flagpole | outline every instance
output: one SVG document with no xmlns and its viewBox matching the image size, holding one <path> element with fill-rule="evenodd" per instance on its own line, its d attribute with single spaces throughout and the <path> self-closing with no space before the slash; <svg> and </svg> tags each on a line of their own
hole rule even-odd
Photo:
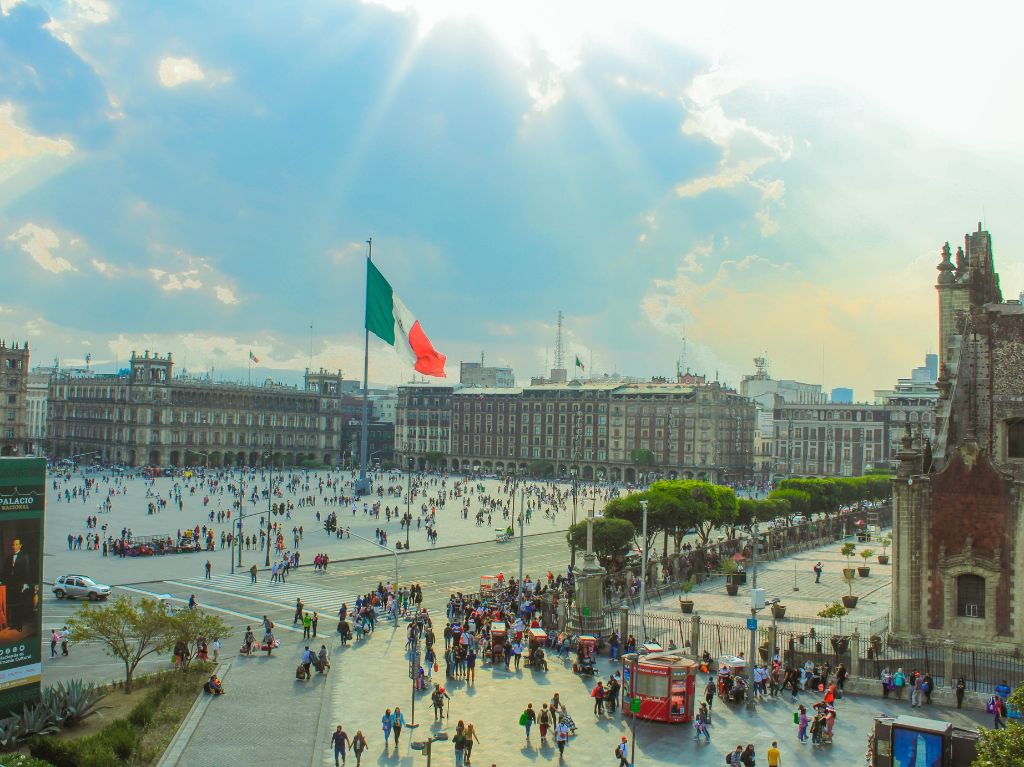
<svg viewBox="0 0 1024 767">
<path fill-rule="evenodd" d="M 369 483 L 366 476 L 367 470 L 368 446 L 368 423 L 369 417 L 368 394 L 368 344 L 369 330 L 367 326 L 364 330 L 364 370 L 360 449 L 360 475 L 355 487 L 356 496 L 368 495 L 370 491 Z M 372 261 L 372 237 L 367 240 L 368 247 L 367 264 L 367 272 Z M 365 310 L 365 296 L 364 298 L 364 314 Z"/>
<path fill-rule="evenodd" d="M 248 365 L 248 384 L 251 388 L 251 374 L 252 354 L 250 349 L 248 360 L 247 359 Z"/>
</svg>

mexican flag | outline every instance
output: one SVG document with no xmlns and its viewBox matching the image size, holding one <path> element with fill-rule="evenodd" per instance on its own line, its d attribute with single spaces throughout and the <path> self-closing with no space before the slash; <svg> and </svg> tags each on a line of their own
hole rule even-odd
<svg viewBox="0 0 1024 767">
<path fill-rule="evenodd" d="M 575 363 L 576 367 L 580 368 L 580 370 L 585 372 L 585 368 L 578 355 L 575 358 Z"/>
<path fill-rule="evenodd" d="M 435 350 L 418 321 L 395 293 L 390 285 L 372 262 L 367 260 L 367 273 L 365 328 L 370 332 L 408 357 L 415 370 L 425 375 L 445 378 L 444 365 L 447 358 Z"/>
<path fill-rule="evenodd" d="M 259 359 L 255 356 L 251 350 L 249 352 L 249 360 L 254 363 L 259 364 Z"/>
</svg>

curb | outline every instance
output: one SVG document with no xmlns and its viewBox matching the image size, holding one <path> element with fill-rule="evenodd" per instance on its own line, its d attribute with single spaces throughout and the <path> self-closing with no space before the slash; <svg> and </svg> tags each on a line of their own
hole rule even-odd
<svg viewBox="0 0 1024 767">
<path fill-rule="evenodd" d="M 199 695 L 161 757 L 156 764 L 156 767 L 176 767 L 193 735 L 212 700 L 215 696 L 200 691 Z M 228 661 L 217 666 L 216 672 L 223 682 L 226 678 L 231 668 L 232 660 Z"/>
</svg>

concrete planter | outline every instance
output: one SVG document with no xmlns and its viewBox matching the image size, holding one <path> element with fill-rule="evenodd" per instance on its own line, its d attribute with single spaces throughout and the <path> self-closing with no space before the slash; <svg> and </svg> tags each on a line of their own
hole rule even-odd
<svg viewBox="0 0 1024 767">
<path fill-rule="evenodd" d="M 879 565 L 889 565 L 889 555 L 880 555 L 876 558 Z"/>
<path fill-rule="evenodd" d="M 729 596 L 736 596 L 738 593 L 739 584 L 733 583 L 726 583 L 726 589 Z"/>
<path fill-rule="evenodd" d="M 694 604 L 693 600 L 680 598 L 679 602 L 682 613 L 687 614 L 691 614 L 694 608 Z"/>
<path fill-rule="evenodd" d="M 858 573 L 859 577 L 865 578 L 870 576 L 870 566 L 862 566 L 857 568 Z"/>
<path fill-rule="evenodd" d="M 848 609 L 852 609 L 856 607 L 859 597 L 855 595 L 845 595 L 841 597 L 843 605 Z"/>
</svg>

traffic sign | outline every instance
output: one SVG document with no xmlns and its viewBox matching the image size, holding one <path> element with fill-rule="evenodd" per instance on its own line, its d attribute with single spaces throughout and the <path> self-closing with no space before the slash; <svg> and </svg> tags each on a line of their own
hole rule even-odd
<svg viewBox="0 0 1024 767">
<path fill-rule="evenodd" d="M 641 706 L 641 699 L 638 697 L 633 697 L 630 704 L 630 709 L 632 713 L 636 714 L 640 712 Z"/>
<path fill-rule="evenodd" d="M 747 629 L 752 631 L 757 629 L 758 623 L 756 617 L 748 617 L 747 620 Z"/>
</svg>

